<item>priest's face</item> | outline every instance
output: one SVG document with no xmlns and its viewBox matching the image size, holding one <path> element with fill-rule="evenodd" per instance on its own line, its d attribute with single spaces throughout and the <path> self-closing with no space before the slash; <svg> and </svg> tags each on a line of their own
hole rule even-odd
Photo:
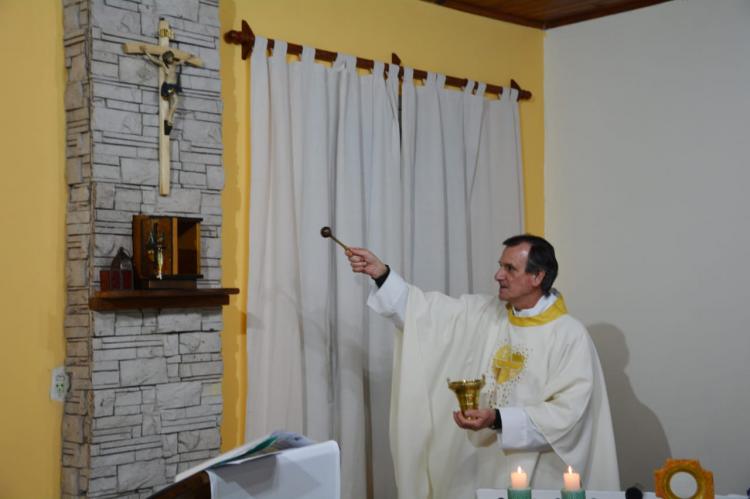
<svg viewBox="0 0 750 499">
<path fill-rule="evenodd" d="M 544 271 L 537 274 L 526 273 L 526 269 L 530 247 L 530 243 L 523 243 L 518 245 L 505 248 L 501 256 L 499 263 L 500 268 L 495 275 L 495 279 L 499 284 L 499 299 L 507 302 L 517 309 L 524 309 L 533 307 L 542 295 L 541 284 L 544 275 Z"/>
</svg>

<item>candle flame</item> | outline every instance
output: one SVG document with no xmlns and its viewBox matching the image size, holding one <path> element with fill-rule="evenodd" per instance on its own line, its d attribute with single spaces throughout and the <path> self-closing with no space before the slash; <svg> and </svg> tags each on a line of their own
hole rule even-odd
<svg viewBox="0 0 750 499">
<path fill-rule="evenodd" d="M 517 471 L 518 473 L 522 473 L 523 471 L 521 467 L 519 466 L 518 465 Z"/>
<path fill-rule="evenodd" d="M 572 466 L 569 465 L 568 469 L 568 473 L 572 473 L 573 472 L 572 470 Z"/>
</svg>

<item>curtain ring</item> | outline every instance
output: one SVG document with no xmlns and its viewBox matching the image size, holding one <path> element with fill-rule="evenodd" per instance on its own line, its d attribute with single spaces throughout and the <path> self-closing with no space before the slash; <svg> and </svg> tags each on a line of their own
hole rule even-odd
<svg viewBox="0 0 750 499">
<path fill-rule="evenodd" d="M 275 40 L 274 45 L 273 51 L 272 58 L 286 60 L 287 51 L 288 45 L 286 41 L 282 40 Z"/>
<path fill-rule="evenodd" d="M 314 63 L 315 59 L 315 55 L 316 51 L 315 48 L 307 46 L 303 46 L 302 52 L 300 56 L 301 62 L 308 64 Z"/>
<path fill-rule="evenodd" d="M 404 70 L 403 83 L 412 85 L 413 83 L 413 68 L 409 67 L 404 67 Z"/>
<path fill-rule="evenodd" d="M 267 57 L 268 43 L 268 39 L 264 37 L 260 36 L 256 36 L 253 48 L 253 53 L 260 53 Z"/>
</svg>

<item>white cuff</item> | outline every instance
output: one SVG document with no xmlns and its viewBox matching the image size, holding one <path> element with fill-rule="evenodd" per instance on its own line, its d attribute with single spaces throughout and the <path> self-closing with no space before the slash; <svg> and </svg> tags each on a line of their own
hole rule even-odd
<svg viewBox="0 0 750 499">
<path fill-rule="evenodd" d="M 396 327 L 402 330 L 404 326 L 406 306 L 408 295 L 408 285 L 399 274 L 391 270 L 384 284 L 379 288 L 373 288 L 368 299 L 367 304 L 371 309 L 380 315 L 390 319 Z"/>
<path fill-rule="evenodd" d="M 523 408 L 519 407 L 505 407 L 499 409 L 501 414 L 502 428 L 501 446 L 504 451 L 526 451 L 541 452 L 551 450 L 550 446 L 543 434 L 541 433 Z"/>
</svg>

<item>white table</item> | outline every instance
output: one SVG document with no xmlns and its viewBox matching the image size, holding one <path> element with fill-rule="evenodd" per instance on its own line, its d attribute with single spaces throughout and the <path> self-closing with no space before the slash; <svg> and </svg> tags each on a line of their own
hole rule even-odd
<svg viewBox="0 0 750 499">
<path fill-rule="evenodd" d="M 586 490 L 586 499 L 624 499 L 626 494 L 622 491 L 608 491 Z M 499 499 L 497 498 L 508 499 L 507 489 L 478 489 L 476 492 L 476 499 Z M 534 489 L 532 492 L 532 499 L 560 499 L 560 490 L 548 490 Z M 737 495 L 716 495 L 715 499 L 746 499 L 745 496 Z M 657 496 L 652 492 L 643 492 L 643 499 L 657 499 Z"/>
<path fill-rule="evenodd" d="M 284 450 L 278 453 L 240 464 L 222 467 L 208 470 L 211 487 L 211 497 L 225 499 L 286 499 L 290 498 L 309 499 L 340 499 L 340 459 L 339 448 L 335 440 L 298 448 Z"/>
<path fill-rule="evenodd" d="M 602 491 L 586 490 L 586 499 L 625 499 L 625 493 L 622 491 Z M 507 489 L 478 489 L 476 492 L 476 499 L 496 499 L 500 498 L 507 499 Z M 532 492 L 532 499 L 560 499 L 560 490 L 548 490 L 534 489 Z M 656 499 L 654 492 L 644 492 L 644 499 Z"/>
</svg>

